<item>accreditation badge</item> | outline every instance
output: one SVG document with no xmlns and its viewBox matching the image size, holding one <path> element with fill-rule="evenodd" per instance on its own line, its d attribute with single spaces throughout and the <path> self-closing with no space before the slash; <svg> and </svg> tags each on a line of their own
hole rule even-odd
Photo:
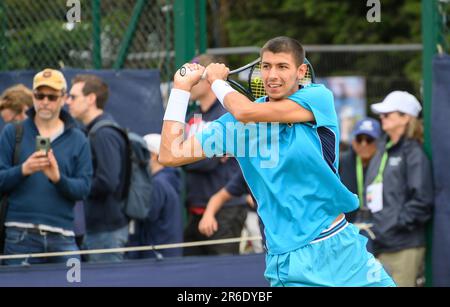
<svg viewBox="0 0 450 307">
<path fill-rule="evenodd" d="M 372 213 L 380 212 L 383 208 L 383 185 L 380 181 L 380 183 L 374 183 L 368 186 L 366 192 L 366 200 L 367 206 Z"/>
</svg>

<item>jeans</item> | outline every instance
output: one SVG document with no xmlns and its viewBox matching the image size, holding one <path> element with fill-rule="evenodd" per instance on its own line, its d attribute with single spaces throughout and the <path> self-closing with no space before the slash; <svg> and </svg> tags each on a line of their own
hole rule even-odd
<svg viewBox="0 0 450 307">
<path fill-rule="evenodd" d="M 75 238 L 71 236 L 65 236 L 61 234 L 49 232 L 44 232 L 38 233 L 25 228 L 7 227 L 6 231 L 4 254 L 7 255 L 37 253 L 62 252 L 67 251 L 75 251 L 79 250 L 75 242 Z M 4 265 L 21 265 L 45 263 L 63 263 L 72 258 L 80 259 L 79 255 L 73 255 L 69 256 L 63 256 L 43 258 L 25 258 L 4 260 Z"/>
<path fill-rule="evenodd" d="M 84 244 L 85 249 L 91 250 L 95 249 L 99 249 L 120 248 L 125 247 L 128 240 L 128 224 L 126 226 L 116 230 L 108 232 L 90 233 L 85 233 Z M 123 252 L 119 253 L 114 253 L 92 254 L 88 254 L 88 262 L 118 262 L 122 261 L 124 257 L 124 253 Z"/>
</svg>

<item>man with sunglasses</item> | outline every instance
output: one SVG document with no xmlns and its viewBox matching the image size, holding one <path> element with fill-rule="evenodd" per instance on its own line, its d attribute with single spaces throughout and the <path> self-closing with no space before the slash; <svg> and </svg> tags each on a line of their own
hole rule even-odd
<svg viewBox="0 0 450 307">
<path fill-rule="evenodd" d="M 90 189 L 92 168 L 89 144 L 86 137 L 78 128 L 73 118 L 63 109 L 67 87 L 65 78 L 59 70 L 46 69 L 35 75 L 33 82 L 33 107 L 27 112 L 28 118 L 21 124 L 23 128 L 23 136 L 20 145 L 18 165 L 13 165 L 13 160 L 16 137 L 16 125 L 10 124 L 5 127 L 0 138 L 0 193 L 8 194 L 4 254 L 9 255 L 14 254 L 60 252 L 78 250 L 74 237 L 73 224 L 74 220 L 73 209 L 75 202 L 86 197 Z M 14 259 L 6 260 L 4 264 L 13 265 L 27 263 L 63 262 L 77 256 L 61 256 L 48 258 Z M 37 136 L 49 139 L 51 148 L 47 151 L 37 151 Z"/>
<path fill-rule="evenodd" d="M 352 192 L 358 195 L 360 205 L 358 209 L 345 215 L 349 222 L 358 224 L 361 228 L 361 234 L 365 235 L 368 239 L 367 249 L 373 253 L 372 243 L 373 235 L 369 227 L 371 223 L 370 218 L 370 212 L 367 208 L 363 206 L 364 188 L 364 178 L 370 161 L 377 151 L 376 141 L 381 135 L 381 130 L 379 122 L 371 118 L 366 118 L 359 121 L 355 126 L 352 133 L 352 144 L 351 149 L 341 155 L 340 161 L 339 174 L 344 185 Z"/>
</svg>

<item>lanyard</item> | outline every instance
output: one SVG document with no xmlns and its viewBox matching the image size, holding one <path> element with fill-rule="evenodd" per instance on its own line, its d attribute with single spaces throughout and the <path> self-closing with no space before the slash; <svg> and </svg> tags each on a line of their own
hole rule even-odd
<svg viewBox="0 0 450 307">
<path fill-rule="evenodd" d="M 364 206 L 363 205 L 363 194 L 364 186 L 363 169 L 362 160 L 359 155 L 358 157 L 357 155 L 356 162 L 356 170 L 357 182 L 357 186 L 359 201 L 360 207 Z"/>
<path fill-rule="evenodd" d="M 389 141 L 386 145 L 384 153 L 380 164 L 380 169 L 379 167 L 378 173 L 374 180 L 374 183 L 381 183 L 383 180 L 383 173 L 385 169 L 388 158 L 388 151 L 392 146 L 393 145 L 391 141 Z"/>
<path fill-rule="evenodd" d="M 356 167 L 357 185 L 358 195 L 360 206 L 361 207 L 363 206 L 364 180 L 362 160 L 359 156 L 357 156 L 356 163 Z M 388 142 L 386 145 L 386 148 L 381 160 L 380 167 L 378 171 L 377 175 L 374 180 L 374 183 L 381 183 L 383 180 L 383 173 L 385 169 L 388 158 L 388 153 L 387 151 L 393 146 L 392 142 Z"/>
</svg>

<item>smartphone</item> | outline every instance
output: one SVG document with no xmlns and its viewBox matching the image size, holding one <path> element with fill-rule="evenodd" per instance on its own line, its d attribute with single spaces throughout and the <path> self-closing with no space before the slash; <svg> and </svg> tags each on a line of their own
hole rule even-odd
<svg viewBox="0 0 450 307">
<path fill-rule="evenodd" d="M 40 151 L 43 150 L 47 154 L 51 147 L 50 146 L 50 139 L 48 138 L 43 137 L 39 136 L 36 136 L 36 151 Z"/>
</svg>

